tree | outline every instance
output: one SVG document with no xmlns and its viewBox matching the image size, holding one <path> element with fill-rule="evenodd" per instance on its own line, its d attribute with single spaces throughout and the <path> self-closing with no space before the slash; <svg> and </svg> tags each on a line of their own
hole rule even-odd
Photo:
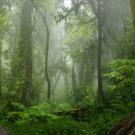
<svg viewBox="0 0 135 135">
<path fill-rule="evenodd" d="M 18 100 L 25 105 L 26 105 L 30 104 L 30 100 L 32 93 L 32 72 L 33 68 L 32 61 L 33 61 L 32 56 L 33 55 L 32 50 L 32 29 L 33 31 L 32 24 L 32 15 L 34 7 L 34 2 L 31 0 L 25 0 L 23 3 L 21 11 L 20 24 L 20 35 L 18 44 L 19 44 L 14 50 L 13 59 L 12 57 L 11 64 L 11 69 L 10 82 L 9 91 L 12 91 L 12 93 L 10 93 L 11 98 L 16 97 L 18 98 L 13 100 Z M 14 93 L 16 94 L 13 94 Z"/>
<path fill-rule="evenodd" d="M 79 84 L 81 86 L 91 85 L 91 81 L 90 81 L 93 75 L 91 74 L 95 72 L 94 71 L 95 62 L 93 62 L 94 56 L 94 52 L 96 55 L 97 53 L 97 70 L 98 90 L 98 102 L 101 103 L 105 103 L 106 97 L 105 99 L 105 94 L 103 88 L 102 69 L 102 59 L 103 55 L 102 53 L 103 39 L 104 15 L 103 17 L 104 9 L 104 1 L 97 0 L 97 1 L 90 0 L 84 1 L 75 1 L 73 0 L 72 2 L 72 6 L 69 10 L 65 8 L 63 12 L 64 12 L 64 15 L 59 14 L 63 20 L 63 18 L 68 18 L 70 23 L 70 20 L 72 20 L 71 23 L 75 21 L 74 20 L 69 18 L 74 16 L 75 19 L 78 20 L 81 18 L 81 20 L 79 24 L 78 29 L 76 30 L 78 35 L 79 36 L 75 37 L 75 27 L 72 32 L 73 33 L 73 37 L 70 39 L 76 38 L 72 41 L 72 39 L 68 44 L 70 43 L 70 47 L 72 50 L 71 55 L 73 59 L 77 59 L 75 62 L 78 64 Z M 93 24 L 97 25 L 98 28 L 96 32 L 98 33 L 98 44 L 96 41 L 96 39 L 92 40 L 90 36 L 95 36 L 95 31 L 93 30 L 91 33 L 91 26 L 94 30 L 94 25 Z M 93 13 L 94 13 L 95 17 L 91 16 L 90 17 L 88 13 L 92 11 L 86 10 L 84 10 L 86 5 L 86 2 L 88 2 L 91 7 Z M 83 27 L 82 33 L 83 31 L 83 36 L 80 38 L 81 27 L 82 29 Z M 82 48 L 79 47 L 77 48 L 73 47 L 75 46 L 80 46 L 82 45 Z M 84 34 L 86 31 L 87 35 L 85 38 Z M 98 23 L 95 23 L 95 18 L 96 16 L 97 22 Z M 81 5 L 82 5 L 84 9 L 80 9 Z M 94 46 L 92 45 L 96 46 L 97 43 L 97 45 L 97 47 L 92 47 Z M 90 60 L 87 60 L 88 56 Z M 88 68 L 91 68 L 91 70 L 88 70 Z M 76 40 L 80 42 L 75 42 Z M 96 48 L 96 53 L 95 53 L 95 48 Z M 89 34 L 89 38 L 87 37 L 88 35 Z M 73 49 L 75 48 L 75 51 Z M 79 58 L 76 57 L 79 56 Z M 80 55 L 79 53 L 80 50 Z M 66 14 L 65 12 L 66 10 Z M 89 74 L 89 78 L 88 76 Z"/>
<path fill-rule="evenodd" d="M 49 25 L 48 27 L 47 21 L 45 15 L 44 16 L 42 12 L 41 14 L 46 30 L 46 40 L 45 55 L 45 75 L 48 86 L 48 90 L 47 88 L 48 92 L 47 91 L 48 102 L 50 102 L 51 98 L 51 82 L 49 77 L 48 68 L 48 62 L 49 52 L 50 38 Z"/>
<path fill-rule="evenodd" d="M 103 1 L 99 0 L 97 0 L 98 8 L 97 16 L 98 30 L 98 58 L 97 62 L 98 61 L 97 65 L 98 85 L 98 102 L 101 103 L 105 103 L 105 94 L 103 90 L 103 86 L 102 71 L 102 51 L 103 35 Z"/>
<path fill-rule="evenodd" d="M 106 103 L 106 99 L 105 94 L 103 88 L 102 70 L 102 58 L 103 54 L 102 56 L 103 39 L 104 34 L 103 32 L 104 22 L 105 24 L 104 19 L 104 1 L 102 0 L 97 0 L 96 2 L 92 0 L 88 0 L 88 1 L 91 6 L 92 10 L 95 15 L 97 19 L 98 35 L 98 45 L 97 50 L 98 48 L 97 53 L 97 69 L 98 85 L 98 100 L 99 104 L 101 103 L 105 104 Z"/>
<path fill-rule="evenodd" d="M 9 7 L 10 9 L 10 2 L 7 0 L 1 0 L 0 3 L 0 99 L 2 96 L 2 87 L 1 89 L 2 83 L 2 70 L 1 72 L 2 68 L 2 42 L 5 30 L 6 26 L 7 27 L 5 22 L 7 21 L 5 20 L 6 14 L 6 8 Z"/>
<path fill-rule="evenodd" d="M 1 72 L 2 64 L 1 65 L 2 61 L 2 58 L 1 60 L 2 54 L 2 41 L 3 33 L 0 33 L 0 99 L 2 97 L 2 93 L 1 86 L 2 82 L 1 84 L 2 80 L 2 76 Z"/>
<path fill-rule="evenodd" d="M 131 9 L 133 21 L 133 26 L 135 32 L 135 0 L 130 0 Z"/>
<path fill-rule="evenodd" d="M 31 93 L 32 87 L 32 43 L 31 39 L 32 33 L 32 16 L 33 6 L 33 2 L 30 0 L 26 0 L 23 4 L 22 12 L 21 17 L 21 23 L 20 40 L 20 48 L 21 48 L 20 52 L 20 56 L 22 60 L 21 63 L 21 65 L 24 69 L 24 87 L 22 91 L 21 99 L 24 104 L 28 104 L 29 100 L 29 94 Z"/>
</svg>

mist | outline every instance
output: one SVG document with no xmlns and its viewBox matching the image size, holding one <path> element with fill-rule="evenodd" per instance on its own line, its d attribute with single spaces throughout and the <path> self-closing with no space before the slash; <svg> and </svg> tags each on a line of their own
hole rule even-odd
<svg viewBox="0 0 135 135">
<path fill-rule="evenodd" d="M 0 0 L 0 128 L 0 134 L 5 135 L 9 134 L 18 135 L 72 135 L 134 135 L 134 119 L 132 122 L 132 126 L 129 124 L 134 117 L 135 97 L 135 36 L 135 2 L 132 0 L 49 0 Z M 126 117 L 133 113 L 132 118 Z M 120 123 L 120 127 L 114 126 Z"/>
</svg>

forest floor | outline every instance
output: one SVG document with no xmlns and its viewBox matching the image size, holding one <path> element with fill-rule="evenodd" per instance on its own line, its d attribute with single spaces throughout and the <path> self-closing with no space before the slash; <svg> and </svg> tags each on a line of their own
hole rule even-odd
<svg viewBox="0 0 135 135">
<path fill-rule="evenodd" d="M 99 107 L 95 107 L 91 109 L 91 113 L 88 117 L 87 115 L 85 120 L 79 119 L 74 118 L 73 116 L 69 114 L 69 110 L 67 116 L 67 111 L 66 109 L 64 114 L 62 110 L 58 115 L 58 113 L 57 109 L 54 110 L 56 111 L 52 113 L 52 107 L 46 104 L 42 104 L 38 106 L 33 106 L 28 108 L 24 108 L 23 106 L 16 104 L 14 104 L 14 111 L 6 111 L 1 110 L 0 119 L 0 124 L 5 128 L 12 134 L 10 135 L 107 135 L 112 126 L 120 120 L 124 118 L 129 112 L 112 108 Z"/>
</svg>

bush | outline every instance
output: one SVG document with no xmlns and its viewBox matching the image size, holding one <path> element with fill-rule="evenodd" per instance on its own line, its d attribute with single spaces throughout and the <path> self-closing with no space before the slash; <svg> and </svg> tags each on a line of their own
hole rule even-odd
<svg viewBox="0 0 135 135">
<path fill-rule="evenodd" d="M 117 99 L 123 101 L 125 103 L 127 103 L 131 101 L 135 101 L 135 60 L 129 60 L 125 59 L 123 60 L 116 60 L 110 63 L 109 65 L 110 71 L 105 76 L 109 79 L 109 83 L 111 83 L 112 84 L 107 87 L 107 88 L 109 91 L 110 96 L 111 94 L 110 98 Z"/>
<path fill-rule="evenodd" d="M 19 112 L 9 112 L 11 113 L 7 113 L 6 120 L 12 123 L 16 123 L 18 121 L 22 119 L 22 114 Z"/>
<path fill-rule="evenodd" d="M 68 111 L 72 110 L 72 106 L 70 104 L 64 103 L 63 104 L 59 104 L 57 108 L 56 107 L 56 111 L 59 111 L 57 112 L 62 111 Z"/>
</svg>

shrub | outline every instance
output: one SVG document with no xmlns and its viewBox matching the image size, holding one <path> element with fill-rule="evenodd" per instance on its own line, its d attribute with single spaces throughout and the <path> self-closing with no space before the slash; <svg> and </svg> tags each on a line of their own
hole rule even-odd
<svg viewBox="0 0 135 135">
<path fill-rule="evenodd" d="M 128 103 L 130 101 L 135 101 L 135 60 L 129 60 L 125 59 L 123 60 L 116 60 L 110 63 L 109 65 L 110 71 L 105 76 L 109 79 L 109 83 L 111 83 L 112 84 L 107 87 L 107 88 L 109 91 L 110 96 L 111 94 L 110 98 L 121 100 L 125 103 Z"/>
</svg>

